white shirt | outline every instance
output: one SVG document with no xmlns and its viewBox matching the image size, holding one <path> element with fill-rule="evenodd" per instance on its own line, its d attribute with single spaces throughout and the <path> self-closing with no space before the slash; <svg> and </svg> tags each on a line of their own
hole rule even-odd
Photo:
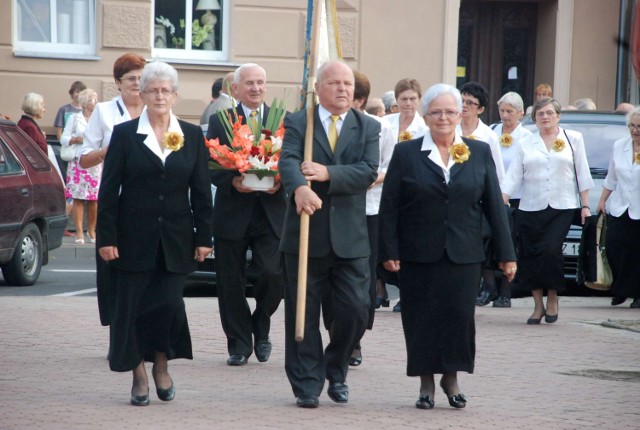
<svg viewBox="0 0 640 430">
<path fill-rule="evenodd" d="M 95 108 L 89 120 L 84 133 L 82 148 L 80 154 L 84 155 L 88 154 L 94 150 L 100 149 L 109 145 L 114 126 L 121 123 L 132 119 L 121 97 L 122 96 L 118 96 L 109 101 L 98 103 Z"/>
<path fill-rule="evenodd" d="M 248 124 L 251 117 L 251 113 L 255 110 L 259 111 L 258 112 L 258 116 L 256 118 L 257 121 L 259 117 L 263 121 L 264 119 L 264 115 L 263 117 L 264 109 L 264 104 L 261 104 L 259 108 L 257 109 L 252 109 L 246 106 L 242 103 L 240 103 L 240 107 L 241 106 L 245 116 L 245 123 Z"/>
<path fill-rule="evenodd" d="M 428 126 L 425 123 L 423 118 L 416 112 L 412 121 L 406 131 L 411 134 L 411 139 L 415 139 L 424 136 L 429 130 Z M 396 142 L 398 142 L 400 130 L 399 131 L 400 113 L 395 113 L 384 116 L 391 126 L 391 132 L 394 137 Z"/>
<path fill-rule="evenodd" d="M 383 117 L 380 117 L 363 112 L 366 115 L 380 122 L 381 128 L 379 143 L 379 148 L 380 156 L 378 169 L 378 173 L 386 173 L 396 143 L 397 137 L 393 133 L 392 128 L 388 121 Z M 370 216 L 378 214 L 383 184 L 381 183 L 375 185 L 368 190 L 366 194 L 366 215 Z"/>
<path fill-rule="evenodd" d="M 507 171 L 519 145 L 521 139 L 532 134 L 532 132 L 524 127 L 520 124 L 510 134 L 513 140 L 513 144 L 509 147 L 505 147 L 500 144 L 500 150 L 505 172 Z M 498 137 L 498 142 L 503 133 L 503 126 L 500 122 L 493 130 Z M 521 188 L 512 195 L 510 197 L 514 199 L 520 199 L 521 195 Z"/>
<path fill-rule="evenodd" d="M 566 142 L 562 151 L 548 150 L 538 131 L 521 139 L 501 187 L 503 193 L 512 196 L 522 185 L 522 194 L 519 209 L 525 211 L 536 211 L 543 210 L 549 206 L 556 209 L 569 209 L 581 207 L 577 192 L 591 189 L 594 185 L 590 172 L 586 155 L 582 134 L 571 130 L 566 130 L 573 152 L 566 140 L 564 130 L 560 127 L 557 138 Z M 580 185 L 579 191 L 576 184 Z M 576 172 L 578 177 L 576 182 Z"/>
<path fill-rule="evenodd" d="M 142 112 L 139 121 L 137 131 L 138 134 L 147 135 L 144 141 L 145 145 L 157 156 L 158 156 L 164 165 L 167 157 L 174 151 L 168 148 L 161 148 L 149 120 L 147 112 L 146 110 Z M 177 118 L 170 112 L 170 121 L 168 129 L 168 132 L 176 132 L 185 137 L 180 127 Z"/>
<path fill-rule="evenodd" d="M 436 145 L 433 141 L 430 133 L 427 133 L 423 138 L 422 146 L 421 147 L 421 151 L 431 151 L 428 157 L 431 160 L 437 165 L 442 168 L 443 173 L 447 185 L 450 181 L 450 171 L 451 167 L 455 164 L 450 154 L 447 165 L 444 165 L 442 158 L 438 149 Z M 461 137 L 457 132 L 455 135 L 454 144 L 464 143 Z"/>
<path fill-rule="evenodd" d="M 470 134 L 475 140 L 482 141 L 489 144 L 493 160 L 496 167 L 496 171 L 499 183 L 502 183 L 505 175 L 505 170 L 500 149 L 498 137 L 493 130 L 479 119 L 477 128 Z M 462 135 L 462 129 L 460 123 L 456 127 L 456 134 Z"/>
<path fill-rule="evenodd" d="M 609 165 L 608 173 L 603 183 L 603 187 L 612 191 L 612 192 L 606 203 L 606 212 L 617 217 L 621 216 L 627 209 L 630 218 L 636 220 L 640 219 L 640 164 L 633 162 L 633 145 L 631 137 L 616 140 L 612 149 L 612 154 Z"/>
<path fill-rule="evenodd" d="M 79 112 L 70 116 L 66 123 L 65 127 L 60 139 L 60 144 L 64 146 L 70 145 L 71 138 L 78 136 L 82 136 L 87 126 L 87 121 L 84 116 L 83 112 Z M 75 150 L 75 158 L 79 158 L 82 153 L 83 144 L 74 144 Z"/>
<path fill-rule="evenodd" d="M 318 114 L 325 131 L 327 134 L 327 138 L 329 135 L 329 128 L 332 122 L 331 117 L 332 114 L 321 105 L 319 105 Z M 339 115 L 340 117 L 336 122 L 336 129 L 339 136 L 343 123 L 348 111 Z"/>
</svg>

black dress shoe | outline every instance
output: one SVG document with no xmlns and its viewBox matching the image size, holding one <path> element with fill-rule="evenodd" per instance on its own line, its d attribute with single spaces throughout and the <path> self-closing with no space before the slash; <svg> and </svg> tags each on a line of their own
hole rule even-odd
<svg viewBox="0 0 640 430">
<path fill-rule="evenodd" d="M 330 383 L 327 393 L 331 400 L 337 403 L 347 403 L 349 396 L 349 391 L 348 386 L 344 383 Z"/>
<path fill-rule="evenodd" d="M 239 354 L 231 354 L 227 360 L 227 364 L 231 366 L 242 366 L 246 364 L 247 364 L 247 359 L 248 358 L 243 355 Z"/>
<path fill-rule="evenodd" d="M 415 404 L 416 408 L 423 409 L 433 409 L 435 404 L 434 400 L 428 395 L 420 395 L 419 399 L 418 400 Z"/>
<path fill-rule="evenodd" d="M 627 298 L 618 296 L 613 296 L 611 301 L 611 305 L 614 306 L 619 305 L 625 302 Z"/>
<path fill-rule="evenodd" d="M 164 389 L 157 387 L 156 390 L 157 395 L 160 400 L 165 401 L 170 401 L 174 399 L 175 395 L 175 388 L 173 382 L 170 387 L 166 389 Z"/>
<path fill-rule="evenodd" d="M 133 391 L 133 387 L 132 390 L 130 399 L 130 403 L 135 406 L 145 406 L 149 405 L 150 401 L 148 392 L 146 395 L 134 395 Z"/>
<path fill-rule="evenodd" d="M 254 347 L 254 351 L 257 358 L 259 362 L 265 362 L 269 359 L 272 349 L 272 344 L 269 338 L 265 339 L 256 340 Z"/>
<path fill-rule="evenodd" d="M 495 286 L 491 286 L 483 282 L 479 293 L 476 299 L 476 306 L 484 306 L 498 298 L 498 294 L 497 294 Z"/>
<path fill-rule="evenodd" d="M 545 315 L 547 313 L 543 312 L 543 314 L 538 318 L 530 318 L 527 320 L 527 324 L 530 325 L 539 325 L 542 319 Z M 557 319 L 557 314 L 556 317 Z"/>
<path fill-rule="evenodd" d="M 454 395 L 450 395 L 446 390 L 441 379 L 440 384 L 440 385 L 443 391 L 447 397 L 449 402 L 450 406 L 456 408 L 464 408 L 466 405 L 467 401 L 465 396 L 461 393 L 456 394 Z"/>
<path fill-rule="evenodd" d="M 492 307 L 506 308 L 510 308 L 511 306 L 511 302 L 510 298 L 504 296 L 500 296 L 495 301 L 494 299 Z"/>
<path fill-rule="evenodd" d="M 640 299 L 636 298 L 637 299 L 634 299 L 630 306 L 630 308 L 640 308 Z"/>
<path fill-rule="evenodd" d="M 358 342 L 354 348 L 354 350 L 353 350 L 349 361 L 349 365 L 354 367 L 359 366 L 362 362 L 361 344 Z"/>
<path fill-rule="evenodd" d="M 319 400 L 318 396 L 314 395 L 302 395 L 297 398 L 296 403 L 298 407 L 305 408 L 317 408 L 319 405 Z"/>
<path fill-rule="evenodd" d="M 376 296 L 376 300 L 375 307 L 377 309 L 381 307 L 389 307 L 390 303 L 389 297 L 387 293 L 386 292 L 384 297 Z"/>
</svg>

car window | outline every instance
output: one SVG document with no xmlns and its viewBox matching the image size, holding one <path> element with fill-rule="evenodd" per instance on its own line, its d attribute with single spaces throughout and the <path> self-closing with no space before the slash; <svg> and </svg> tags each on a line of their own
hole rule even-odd
<svg viewBox="0 0 640 430">
<path fill-rule="evenodd" d="M 585 145 L 589 166 L 592 170 L 597 169 L 607 169 L 609 164 L 613 143 L 617 140 L 630 136 L 627 127 L 623 124 L 594 124 L 572 123 L 561 123 L 561 126 L 567 129 L 577 131 L 582 133 Z"/>
<path fill-rule="evenodd" d="M 20 165 L 12 153 L 8 149 L 5 142 L 0 139 L 0 175 L 9 175 L 23 171 Z"/>
<path fill-rule="evenodd" d="M 51 165 L 47 157 L 37 145 L 25 143 L 25 136 L 16 130 L 6 130 L 6 133 L 12 141 L 16 143 L 16 147 L 22 152 L 28 161 L 36 171 L 47 171 L 51 170 Z"/>
</svg>

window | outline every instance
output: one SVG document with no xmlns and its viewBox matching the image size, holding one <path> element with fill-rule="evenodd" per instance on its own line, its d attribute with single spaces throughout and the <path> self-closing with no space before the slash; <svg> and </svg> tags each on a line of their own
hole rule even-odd
<svg viewBox="0 0 640 430">
<path fill-rule="evenodd" d="M 154 19 L 152 36 L 153 57 L 189 62 L 198 62 L 223 61 L 227 60 L 228 42 L 228 0 L 154 0 Z"/>
<path fill-rule="evenodd" d="M 95 56 L 95 0 L 14 0 L 13 15 L 14 43 L 14 51 L 16 55 L 70 58 Z"/>
<path fill-rule="evenodd" d="M 22 169 L 18 162 L 13 155 L 8 149 L 5 144 L 1 139 L 0 141 L 0 176 L 13 174 L 22 172 Z"/>
</svg>

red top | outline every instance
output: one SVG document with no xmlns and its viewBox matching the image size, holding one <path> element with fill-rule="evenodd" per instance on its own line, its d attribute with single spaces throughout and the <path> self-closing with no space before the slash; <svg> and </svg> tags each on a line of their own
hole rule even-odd
<svg viewBox="0 0 640 430">
<path fill-rule="evenodd" d="M 46 139 L 42 131 L 37 124 L 34 119 L 26 115 L 22 115 L 21 119 L 17 123 L 18 127 L 22 129 L 43 151 L 46 154 L 48 154 L 48 149 Z"/>
</svg>

